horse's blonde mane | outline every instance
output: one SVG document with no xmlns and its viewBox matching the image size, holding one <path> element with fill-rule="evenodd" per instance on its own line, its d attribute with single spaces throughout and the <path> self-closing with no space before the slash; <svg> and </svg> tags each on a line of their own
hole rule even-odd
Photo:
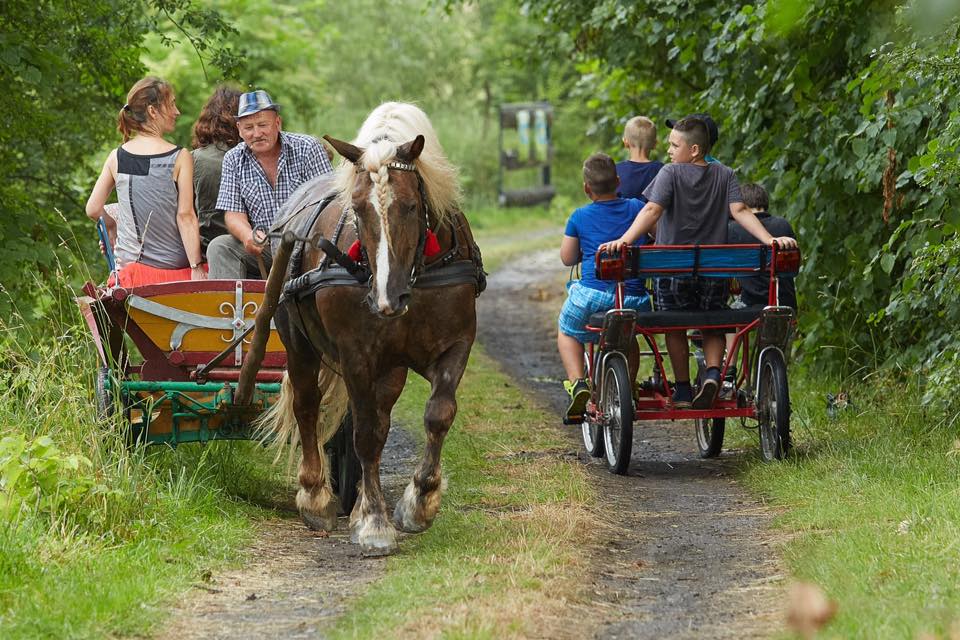
<svg viewBox="0 0 960 640">
<path fill-rule="evenodd" d="M 413 104 L 397 102 L 386 102 L 374 109 L 364 122 L 352 144 L 366 150 L 359 162 L 370 175 L 376 186 L 386 179 L 386 165 L 395 158 L 397 147 L 412 140 L 418 135 L 423 135 L 425 140 L 424 148 L 416 162 L 431 209 L 440 222 L 460 205 L 461 194 L 457 169 L 446 157 L 432 125 L 424 112 Z M 345 203 L 350 201 L 358 174 L 354 164 L 343 160 L 337 171 L 336 185 Z"/>
</svg>

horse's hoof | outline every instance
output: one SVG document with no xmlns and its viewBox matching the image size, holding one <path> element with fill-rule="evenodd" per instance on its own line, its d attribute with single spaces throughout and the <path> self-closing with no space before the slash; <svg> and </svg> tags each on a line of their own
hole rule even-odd
<svg viewBox="0 0 960 640">
<path fill-rule="evenodd" d="M 333 531 L 336 527 L 337 522 L 336 517 L 332 518 L 306 512 L 302 512 L 301 516 L 304 522 L 309 529 L 315 531 Z"/>
<path fill-rule="evenodd" d="M 298 492 L 296 502 L 300 515 L 310 530 L 331 531 L 336 528 L 337 518 L 337 507 L 335 498 L 329 490 L 310 492 L 302 488 Z"/>
<path fill-rule="evenodd" d="M 397 533 L 395 528 L 384 515 L 363 517 L 359 522 L 359 526 L 353 529 L 351 533 L 351 540 L 360 546 L 362 555 L 371 557 L 388 555 L 397 550 Z"/>
<path fill-rule="evenodd" d="M 364 557 L 383 557 L 395 553 L 398 547 L 397 543 L 394 540 L 392 543 L 384 546 L 371 545 L 367 544 L 361 544 L 360 547 L 361 555 Z"/>
<path fill-rule="evenodd" d="M 410 511 L 406 507 L 404 502 L 399 502 L 395 509 L 393 521 L 396 528 L 402 532 L 415 534 L 424 532 L 431 526 L 431 522 L 418 521 Z"/>
<path fill-rule="evenodd" d="M 427 495 L 426 499 L 418 501 L 418 492 L 412 481 L 407 487 L 403 495 L 396 505 L 393 518 L 396 528 L 406 533 L 421 533 L 427 530 L 432 524 L 434 518 L 439 509 L 441 491 L 437 490 Z"/>
</svg>

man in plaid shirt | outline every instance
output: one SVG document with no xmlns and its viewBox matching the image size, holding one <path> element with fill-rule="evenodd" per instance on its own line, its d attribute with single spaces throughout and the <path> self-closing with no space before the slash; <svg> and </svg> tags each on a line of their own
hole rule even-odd
<svg viewBox="0 0 960 640">
<path fill-rule="evenodd" d="M 273 223 L 279 208 L 301 184 L 321 174 L 332 171 L 331 163 L 322 145 L 312 136 L 282 132 L 278 107 L 264 90 L 259 90 L 241 95 L 236 124 L 243 142 L 226 153 L 223 160 L 222 175 L 216 207 L 225 211 L 225 221 L 229 234 L 217 237 L 208 245 L 209 278 L 216 279 L 262 278 L 261 269 L 270 269 L 269 245 L 258 245 L 254 240 L 254 229 L 269 228 Z"/>
</svg>

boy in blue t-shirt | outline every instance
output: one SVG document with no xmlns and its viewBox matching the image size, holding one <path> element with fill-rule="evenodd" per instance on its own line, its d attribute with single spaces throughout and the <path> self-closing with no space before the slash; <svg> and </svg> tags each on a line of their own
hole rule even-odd
<svg viewBox="0 0 960 640">
<path fill-rule="evenodd" d="M 618 238 L 629 229 L 642 205 L 637 199 L 622 199 L 616 195 L 619 182 L 614 161 L 607 154 L 595 153 L 584 162 L 583 169 L 584 192 L 593 202 L 574 211 L 567 223 L 560 253 L 563 264 L 571 266 L 581 263 L 581 280 L 570 283 L 567 298 L 559 314 L 558 348 L 567 376 L 564 386 L 570 399 L 566 414 L 568 420 L 574 420 L 583 414 L 590 396 L 589 388 L 584 379 L 584 343 L 597 341 L 597 334 L 586 331 L 585 327 L 591 314 L 609 310 L 615 306 L 616 281 L 599 281 L 595 276 L 595 254 L 601 244 Z M 650 310 L 650 300 L 642 280 L 632 279 L 625 282 L 625 307 L 645 311 Z M 636 370 L 639 354 L 635 344 L 629 356 L 632 371 Z"/>
<path fill-rule="evenodd" d="M 617 163 L 616 168 L 620 184 L 618 195 L 623 198 L 636 198 L 645 204 L 646 200 L 642 194 L 645 189 L 663 166 L 662 162 L 650 160 L 649 154 L 655 147 L 657 142 L 656 127 L 649 118 L 642 116 L 637 116 L 630 119 L 626 124 L 622 140 L 624 146 L 629 152 L 629 160 Z"/>
</svg>

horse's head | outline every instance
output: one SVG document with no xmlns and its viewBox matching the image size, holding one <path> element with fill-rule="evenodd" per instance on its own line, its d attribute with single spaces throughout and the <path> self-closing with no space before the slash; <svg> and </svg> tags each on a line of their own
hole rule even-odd
<svg viewBox="0 0 960 640">
<path fill-rule="evenodd" d="M 357 231 L 361 245 L 368 258 L 372 275 L 370 292 L 366 298 L 372 311 L 384 317 L 396 317 L 406 313 L 413 284 L 422 261 L 427 227 L 427 204 L 415 163 L 424 147 L 424 137 L 418 134 L 414 140 L 398 145 L 386 139 L 375 141 L 365 149 L 325 136 L 337 152 L 356 167 L 357 176 L 349 199 L 356 218 Z"/>
</svg>

